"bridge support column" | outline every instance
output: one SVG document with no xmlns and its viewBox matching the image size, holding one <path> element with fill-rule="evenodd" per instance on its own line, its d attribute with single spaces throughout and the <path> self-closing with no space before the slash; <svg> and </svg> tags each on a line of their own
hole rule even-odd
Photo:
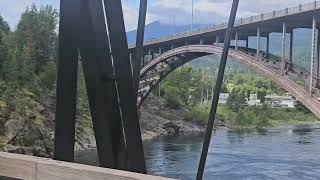
<svg viewBox="0 0 320 180">
<path fill-rule="evenodd" d="M 162 50 L 160 46 L 158 49 L 158 55 L 159 57 L 162 53 Z"/>
<path fill-rule="evenodd" d="M 238 50 L 238 32 L 236 32 L 235 35 L 235 50 Z"/>
<path fill-rule="evenodd" d="M 256 56 L 257 61 L 258 60 L 260 56 L 260 29 L 258 26 L 257 31 L 257 44 L 256 51 L 257 49 Z"/>
<path fill-rule="evenodd" d="M 281 56 L 281 74 L 283 75 L 285 74 L 286 64 L 285 56 L 286 42 L 286 23 L 283 23 L 282 41 Z"/>
<path fill-rule="evenodd" d="M 200 39 L 200 43 L 199 41 L 200 45 L 202 45 L 204 44 L 204 39 Z"/>
<path fill-rule="evenodd" d="M 289 62 L 289 68 L 288 66 L 289 70 L 292 70 L 293 54 L 293 29 L 291 29 L 290 34 L 290 47 Z"/>
<path fill-rule="evenodd" d="M 219 42 L 220 40 L 219 36 L 216 36 L 216 43 L 215 41 L 216 46 L 219 46 Z"/>
<path fill-rule="evenodd" d="M 246 40 L 246 51 L 248 54 L 249 44 L 249 37 L 247 37 Z"/>
<path fill-rule="evenodd" d="M 75 131 L 76 109 L 77 77 L 78 67 L 79 51 L 77 46 L 78 42 L 76 42 L 77 37 L 76 33 L 72 33 L 74 28 L 70 22 L 77 22 L 77 18 L 81 14 L 75 9 L 80 9 L 80 2 L 78 1 L 73 2 L 69 1 L 61 1 L 60 17 L 59 28 L 59 51 L 57 79 L 56 96 L 56 112 L 55 117 L 54 152 L 54 159 L 59 160 L 73 162 L 74 158 Z"/>
<path fill-rule="evenodd" d="M 147 62 L 146 63 L 150 62 L 152 57 L 151 50 L 150 48 L 148 52 Z"/>
<path fill-rule="evenodd" d="M 133 63 L 133 67 L 134 87 L 135 95 L 136 97 L 138 92 L 139 86 L 140 74 L 141 64 L 144 64 L 144 62 L 142 62 L 143 54 L 144 56 L 143 50 L 143 46 L 145 27 L 146 17 L 148 0 L 140 0 L 139 9 L 139 14 L 137 30 L 136 42 L 135 55 L 135 62 Z"/>
<path fill-rule="evenodd" d="M 311 61 L 310 76 L 309 91 L 310 95 L 312 95 L 315 87 L 316 83 L 314 80 L 313 76 L 316 74 L 317 68 L 316 69 L 317 62 L 318 40 L 318 31 L 316 27 L 316 20 L 314 16 L 313 20 L 312 29 L 312 36 L 311 53 Z"/>
<path fill-rule="evenodd" d="M 269 48 L 270 44 L 270 34 L 268 33 L 267 37 L 267 41 L 266 44 L 267 42 L 266 47 L 266 56 L 268 59 L 269 55 L 270 47 Z"/>
</svg>

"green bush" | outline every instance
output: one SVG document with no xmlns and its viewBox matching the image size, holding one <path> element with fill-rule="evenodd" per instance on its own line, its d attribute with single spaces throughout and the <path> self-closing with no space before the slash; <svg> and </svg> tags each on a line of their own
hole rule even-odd
<svg viewBox="0 0 320 180">
<path fill-rule="evenodd" d="M 168 108 L 169 107 L 174 109 L 178 109 L 182 106 L 181 105 L 179 101 L 176 97 L 171 94 L 167 94 L 165 97 L 165 98 L 167 101 Z"/>
<path fill-rule="evenodd" d="M 210 110 L 200 105 L 198 105 L 192 108 L 192 116 L 196 123 L 197 123 L 201 125 L 206 125 L 209 117 L 210 111 Z"/>
</svg>

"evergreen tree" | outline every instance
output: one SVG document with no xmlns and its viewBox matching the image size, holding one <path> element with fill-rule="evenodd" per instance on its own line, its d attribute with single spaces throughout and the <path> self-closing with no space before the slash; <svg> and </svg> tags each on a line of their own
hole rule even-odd
<svg viewBox="0 0 320 180">
<path fill-rule="evenodd" d="M 43 77 L 42 73 L 46 74 L 46 69 L 49 65 L 53 66 L 52 62 L 55 64 L 57 35 L 55 31 L 56 29 L 58 14 L 51 6 L 41 7 L 39 11 L 34 4 L 29 8 L 22 14 L 21 19 L 18 24 L 15 33 L 14 40 L 15 48 L 14 59 L 16 67 L 15 68 L 17 71 L 22 72 L 17 79 L 20 85 L 23 85 L 28 82 L 30 87 L 33 87 L 38 84 L 39 76 Z M 56 67 L 50 67 L 54 69 Z M 30 82 L 34 82 L 31 85 Z M 46 86 L 45 88 L 50 86 Z"/>
</svg>

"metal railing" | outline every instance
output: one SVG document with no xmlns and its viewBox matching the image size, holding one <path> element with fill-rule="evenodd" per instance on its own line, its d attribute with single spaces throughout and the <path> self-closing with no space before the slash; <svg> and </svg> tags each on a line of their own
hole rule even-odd
<svg viewBox="0 0 320 180">
<path fill-rule="evenodd" d="M 301 5 L 301 4 L 297 6 L 274 11 L 266 13 L 264 13 L 246 18 L 242 18 L 238 19 L 235 23 L 235 27 L 245 25 L 275 18 L 277 18 L 300 13 L 313 10 L 320 9 L 320 1 L 316 1 L 309 3 Z M 155 38 L 146 40 L 144 44 L 147 45 L 154 44 L 162 42 L 188 37 L 205 33 L 210 32 L 216 31 L 223 30 L 227 28 L 227 23 L 219 23 L 221 24 L 216 24 L 202 28 L 193 30 L 193 31 L 182 32 L 171 35 L 165 36 L 159 38 Z M 133 48 L 135 46 L 133 45 L 129 45 L 129 48 Z"/>
</svg>

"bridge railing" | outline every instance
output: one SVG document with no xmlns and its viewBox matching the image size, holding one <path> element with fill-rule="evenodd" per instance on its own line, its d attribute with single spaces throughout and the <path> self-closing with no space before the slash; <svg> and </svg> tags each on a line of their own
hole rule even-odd
<svg viewBox="0 0 320 180">
<path fill-rule="evenodd" d="M 293 14 L 301 12 L 300 11 L 300 6 L 298 6 L 294 7 L 288 8 L 288 14 Z"/>
<path fill-rule="evenodd" d="M 260 14 L 246 18 L 241 18 L 236 21 L 235 26 L 239 26 L 257 22 L 285 16 L 310 11 L 317 9 L 320 9 L 320 1 L 316 1 L 314 2 L 313 2 L 301 5 L 301 4 L 297 6 L 283 9 L 281 10 L 276 10 L 271 12 Z M 193 31 L 183 32 L 172 35 L 160 37 L 161 38 L 150 39 L 145 41 L 145 45 L 153 44 L 172 40 L 191 36 L 203 33 L 216 31 L 226 29 L 227 25 L 227 23 L 220 23 L 222 24 L 217 24 L 213 25 L 203 28 L 197 29 Z M 134 45 L 130 45 L 130 49 L 134 47 Z"/>
<path fill-rule="evenodd" d="M 104 180 L 145 180 L 165 180 L 168 178 L 165 178 L 147 175 L 129 172 L 111 169 L 97 167 L 79 164 L 57 161 L 49 159 L 23 155 L 0 152 L 0 179 L 6 179 L 13 178 L 17 179 L 40 180 L 55 180 L 62 179 L 69 180 L 73 179 L 83 180 L 87 179 Z"/>
</svg>

